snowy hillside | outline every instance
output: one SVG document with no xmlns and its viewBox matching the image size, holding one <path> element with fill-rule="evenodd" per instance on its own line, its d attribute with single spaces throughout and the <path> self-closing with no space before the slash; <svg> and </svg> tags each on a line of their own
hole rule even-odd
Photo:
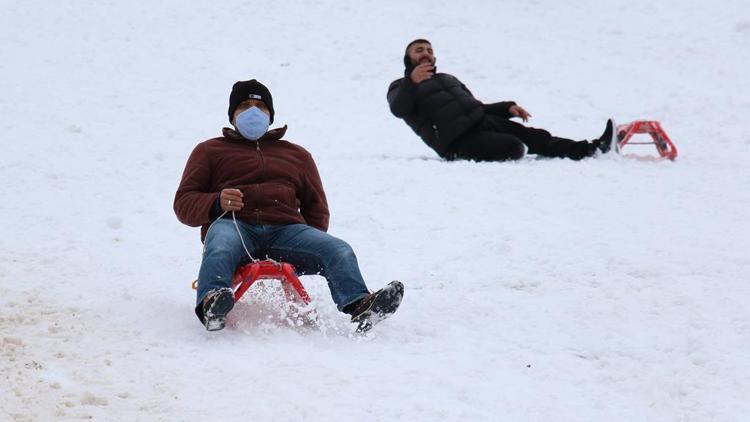
<svg viewBox="0 0 750 422">
<path fill-rule="evenodd" d="M 0 219 L 0 421 L 98 420 L 105 421 L 322 421 L 362 419 L 389 421 L 744 421 L 750 413 L 750 254 L 750 172 L 747 165 L 750 148 L 750 17 L 746 1 L 538 1 L 219 2 L 0 1 L 0 180 Z M 253 77 L 265 83 L 273 93 L 277 125 L 289 124 L 287 138 L 308 148 L 317 160 L 332 212 L 330 232 L 353 245 L 370 289 L 397 278 L 407 286 L 401 310 L 364 338 L 353 335 L 347 316 L 336 311 L 323 278 L 302 277 L 321 315 L 321 329 L 291 327 L 275 306 L 280 294 L 273 282 L 252 291 L 255 300 L 240 304 L 228 330 L 207 334 L 191 312 L 201 251 L 198 230 L 181 225 L 172 212 L 172 200 L 186 160 L 194 145 L 221 132 L 232 82 Z M 432 40 L 439 70 L 456 75 L 483 101 L 515 100 L 534 115 L 529 124 L 577 139 L 598 137 L 610 115 L 622 123 L 641 118 L 660 120 L 681 153 L 676 163 L 633 158 L 657 153 L 651 146 L 628 146 L 625 156 L 574 161 L 525 159 L 515 163 L 442 162 L 387 108 L 386 86 L 401 75 L 405 43 L 419 36 Z"/>
</svg>

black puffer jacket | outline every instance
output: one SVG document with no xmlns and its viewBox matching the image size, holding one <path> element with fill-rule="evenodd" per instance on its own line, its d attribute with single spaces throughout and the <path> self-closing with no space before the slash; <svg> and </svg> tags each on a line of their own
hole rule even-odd
<svg viewBox="0 0 750 422">
<path fill-rule="evenodd" d="M 474 97 L 464 84 L 455 77 L 444 73 L 437 73 L 430 78 L 415 85 L 408 76 L 390 83 L 387 97 L 391 111 L 397 117 L 402 118 L 421 139 L 442 157 L 447 153 L 451 144 L 458 138 L 482 121 L 486 113 L 498 115 L 509 119 L 508 109 L 515 102 L 505 102 L 485 105 Z"/>
</svg>

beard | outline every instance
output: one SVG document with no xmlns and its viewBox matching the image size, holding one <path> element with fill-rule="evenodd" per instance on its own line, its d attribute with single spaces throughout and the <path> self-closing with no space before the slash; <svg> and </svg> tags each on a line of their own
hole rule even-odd
<svg viewBox="0 0 750 422">
<path fill-rule="evenodd" d="M 435 67 L 432 72 L 436 72 L 436 66 L 435 68 L 436 59 L 435 57 L 423 56 L 416 59 L 416 61 L 412 60 L 408 54 L 404 54 L 403 60 L 405 68 L 404 75 L 407 77 L 409 77 L 414 68 L 418 65 L 425 63 L 428 63 Z"/>
<path fill-rule="evenodd" d="M 434 58 L 432 58 L 428 56 L 424 56 L 417 59 L 416 63 L 414 63 L 415 67 L 417 65 L 425 64 L 425 63 L 434 65 L 435 61 Z"/>
</svg>

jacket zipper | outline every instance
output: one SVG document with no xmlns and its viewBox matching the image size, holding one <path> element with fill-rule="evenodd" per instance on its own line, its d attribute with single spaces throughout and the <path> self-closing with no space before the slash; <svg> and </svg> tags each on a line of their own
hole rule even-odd
<svg viewBox="0 0 750 422">
<path fill-rule="evenodd" d="M 264 157 L 260 147 L 260 140 L 256 140 L 256 149 L 260 157 L 261 161 L 261 175 L 260 179 L 263 180 L 266 165 Z M 257 224 L 262 224 L 261 216 L 261 212 L 262 213 L 260 209 L 256 209 L 256 214 Z"/>
</svg>

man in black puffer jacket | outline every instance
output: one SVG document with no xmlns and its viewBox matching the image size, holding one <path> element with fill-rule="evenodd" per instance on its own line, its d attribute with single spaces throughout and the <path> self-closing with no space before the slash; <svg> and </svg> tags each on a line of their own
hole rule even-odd
<svg viewBox="0 0 750 422">
<path fill-rule="evenodd" d="M 390 84 L 387 97 L 392 113 L 397 117 L 402 118 L 421 139 L 442 157 L 449 160 L 462 159 L 481 161 L 495 161 L 516 160 L 523 157 L 527 148 L 529 154 L 578 160 L 594 155 L 599 151 L 606 153 L 617 148 L 613 121 L 608 119 L 604 134 L 592 141 L 577 141 L 553 136 L 546 130 L 527 127 L 509 119 L 517 116 L 526 122 L 531 115 L 522 107 L 511 101 L 485 104 L 476 99 L 461 81 L 451 75 L 437 72 L 431 43 L 424 39 L 418 39 L 408 44 L 404 57 L 405 76 Z"/>
</svg>

